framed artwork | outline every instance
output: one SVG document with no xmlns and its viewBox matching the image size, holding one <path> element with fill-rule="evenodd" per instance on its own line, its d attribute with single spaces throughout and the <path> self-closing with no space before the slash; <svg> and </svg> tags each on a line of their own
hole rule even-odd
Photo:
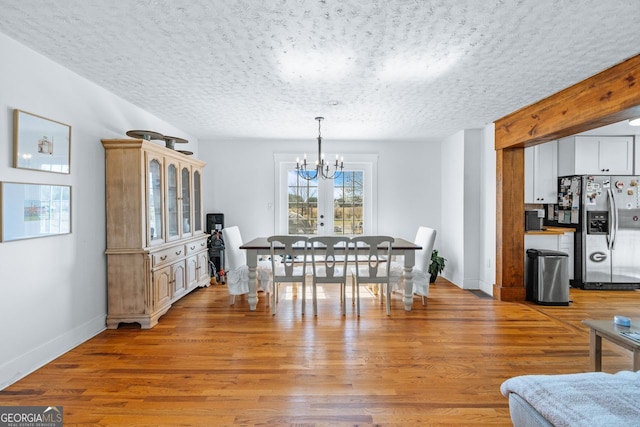
<svg viewBox="0 0 640 427">
<path fill-rule="evenodd" d="M 14 109 L 14 167 L 59 173 L 70 174 L 70 158 L 71 126 L 23 111 Z"/>
<path fill-rule="evenodd" d="M 63 185 L 33 184 L 8 182 L 0 182 L 0 241 L 4 242 L 8 241 L 67 234 L 71 233 L 71 187 Z"/>
</svg>

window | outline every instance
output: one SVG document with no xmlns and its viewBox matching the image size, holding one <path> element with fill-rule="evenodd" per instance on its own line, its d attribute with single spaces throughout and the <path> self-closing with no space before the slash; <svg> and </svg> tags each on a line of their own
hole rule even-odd
<svg viewBox="0 0 640 427">
<path fill-rule="evenodd" d="M 375 221 L 375 176 L 377 155 L 359 155 L 360 161 L 345 162 L 345 170 L 334 179 L 306 179 L 298 174 L 295 168 L 295 163 L 288 161 L 294 156 L 276 155 L 276 170 L 279 171 L 276 178 L 276 233 L 281 234 L 329 235 L 354 235 L 374 233 L 377 228 Z"/>
</svg>

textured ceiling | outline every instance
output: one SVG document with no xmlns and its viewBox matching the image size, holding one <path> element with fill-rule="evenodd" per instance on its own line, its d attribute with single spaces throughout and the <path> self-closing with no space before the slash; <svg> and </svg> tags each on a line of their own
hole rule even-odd
<svg viewBox="0 0 640 427">
<path fill-rule="evenodd" d="M 313 117 L 324 115 L 323 136 L 338 139 L 437 139 L 464 129 L 480 127 L 588 77 L 640 52 L 638 0 L 347 0 L 286 0 L 268 1 L 246 0 L 0 0 L 0 31 L 10 37 L 201 139 L 236 138 L 313 138 L 318 129 Z"/>
</svg>

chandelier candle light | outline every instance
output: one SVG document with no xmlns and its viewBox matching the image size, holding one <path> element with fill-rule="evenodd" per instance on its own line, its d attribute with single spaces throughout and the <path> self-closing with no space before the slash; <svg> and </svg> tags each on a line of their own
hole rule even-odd
<svg viewBox="0 0 640 427">
<path fill-rule="evenodd" d="M 315 163 L 315 173 L 308 169 L 307 157 L 306 159 L 306 153 L 301 164 L 299 157 L 296 160 L 296 169 L 300 177 L 309 180 L 313 180 L 319 177 L 326 179 L 335 179 L 343 170 L 343 159 L 336 155 L 336 158 L 333 171 L 330 175 L 330 164 L 325 163 L 324 154 L 321 149 L 322 140 L 321 133 L 321 122 L 325 117 L 317 117 L 314 119 L 318 121 L 318 135 L 317 139 L 318 143 L 318 158 Z"/>
</svg>

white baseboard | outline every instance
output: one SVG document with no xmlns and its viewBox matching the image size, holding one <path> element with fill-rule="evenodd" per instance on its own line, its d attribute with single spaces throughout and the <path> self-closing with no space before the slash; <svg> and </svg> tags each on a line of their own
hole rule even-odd
<svg viewBox="0 0 640 427">
<path fill-rule="evenodd" d="M 65 353 L 98 334 L 106 329 L 106 319 L 104 314 L 96 317 L 73 329 L 42 344 L 23 354 L 7 362 L 0 365 L 0 390 L 1 390 L 16 382 Z"/>
<path fill-rule="evenodd" d="M 466 278 L 468 279 L 464 279 L 462 289 L 469 290 L 475 290 L 480 289 L 479 280 L 477 279 L 470 279 Z"/>
<path fill-rule="evenodd" d="M 493 286 L 491 283 L 487 283 L 481 280 L 479 282 L 479 289 L 485 293 L 489 295 L 493 296 Z"/>
</svg>

